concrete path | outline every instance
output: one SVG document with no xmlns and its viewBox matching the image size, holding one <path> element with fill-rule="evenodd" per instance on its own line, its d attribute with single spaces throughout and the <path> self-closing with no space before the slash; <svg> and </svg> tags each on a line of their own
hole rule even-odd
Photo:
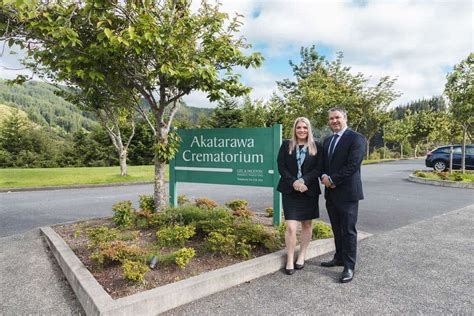
<svg viewBox="0 0 474 316">
<path fill-rule="evenodd" d="M 0 239 L 0 315 L 78 315 L 84 313 L 72 290 L 42 237 L 40 236 L 39 229 L 35 229 L 22 234 L 6 237 Z"/>
<path fill-rule="evenodd" d="M 366 239 L 360 243 L 358 264 L 354 280 L 347 284 L 337 283 L 341 268 L 324 268 L 319 265 L 320 261 L 331 257 L 317 258 L 308 262 L 304 270 L 298 271 L 292 276 L 276 273 L 189 304 L 168 312 L 169 315 L 250 315 L 282 315 L 286 314 L 311 315 L 355 314 L 361 315 L 400 314 L 451 314 L 472 315 L 474 311 L 473 277 L 474 255 L 474 204 L 472 206 Z"/>
<path fill-rule="evenodd" d="M 319 258 L 309 261 L 304 269 L 291 276 L 278 272 L 178 308 L 168 312 L 169 315 L 211 315 L 286 314 L 474 314 L 473 278 L 474 254 L 474 205 L 372 237 L 360 243 L 358 259 L 354 281 L 348 284 L 341 284 L 337 281 L 341 268 L 321 268 L 319 262 L 330 257 Z M 0 315 L 51 314 L 60 315 L 83 314 L 82 310 L 58 267 L 49 253 L 37 230 L 0 239 Z"/>
</svg>

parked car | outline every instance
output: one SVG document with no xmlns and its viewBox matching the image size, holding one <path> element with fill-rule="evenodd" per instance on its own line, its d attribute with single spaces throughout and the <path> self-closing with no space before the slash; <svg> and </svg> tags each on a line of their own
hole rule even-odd
<svg viewBox="0 0 474 316">
<path fill-rule="evenodd" d="M 429 152 L 426 157 L 425 161 L 425 165 L 432 168 L 437 171 L 443 171 L 449 169 L 449 164 L 451 145 L 438 147 L 434 150 Z M 453 164 L 452 162 L 453 169 L 461 169 L 462 151 L 462 145 L 452 145 L 453 149 Z M 471 145 L 466 145 L 466 149 L 465 164 L 466 169 L 474 169 L 474 144 L 469 144 Z"/>
</svg>

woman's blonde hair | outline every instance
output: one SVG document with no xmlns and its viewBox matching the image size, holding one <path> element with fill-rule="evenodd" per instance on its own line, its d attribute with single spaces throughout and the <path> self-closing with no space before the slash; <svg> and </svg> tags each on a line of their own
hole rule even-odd
<svg viewBox="0 0 474 316">
<path fill-rule="evenodd" d="M 313 156 L 315 156 L 317 152 L 317 148 L 315 144 L 312 132 L 312 130 L 310 122 L 306 117 L 299 117 L 297 118 L 296 118 L 293 125 L 291 134 L 292 136 L 289 143 L 289 154 L 291 154 L 298 144 L 296 133 L 296 127 L 299 122 L 303 122 L 308 128 L 308 135 L 305 144 L 308 148 L 308 153 Z"/>
</svg>

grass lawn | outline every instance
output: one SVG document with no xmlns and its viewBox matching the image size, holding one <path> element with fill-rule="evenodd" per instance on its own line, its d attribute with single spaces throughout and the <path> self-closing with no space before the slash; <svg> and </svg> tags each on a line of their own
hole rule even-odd
<svg viewBox="0 0 474 316">
<path fill-rule="evenodd" d="M 128 166 L 128 176 L 124 177 L 120 176 L 120 167 L 91 167 L 69 168 L 36 168 L 14 169 L 0 169 L 0 188 L 38 187 L 51 186 L 61 186 L 87 184 L 105 184 L 127 182 L 134 182 L 153 181 L 154 173 L 154 166 Z M 166 174 L 166 180 L 168 180 L 168 168 Z"/>
<path fill-rule="evenodd" d="M 147 166 L 128 166 L 128 176 L 122 177 L 119 175 L 120 171 L 119 167 L 88 167 L 66 168 L 16 168 L 0 169 L 0 188 L 42 187 L 51 186 L 66 186 L 71 185 L 94 184 L 128 183 L 133 182 L 153 181 L 154 173 L 154 166 L 151 165 Z M 368 164 L 386 161 L 391 161 L 394 159 L 380 159 L 378 160 L 364 160 L 362 164 Z M 166 170 L 165 180 L 169 181 L 168 168 Z"/>
</svg>

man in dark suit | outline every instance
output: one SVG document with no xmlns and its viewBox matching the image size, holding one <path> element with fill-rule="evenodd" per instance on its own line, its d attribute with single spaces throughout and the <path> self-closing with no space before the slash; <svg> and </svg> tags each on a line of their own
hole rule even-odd
<svg viewBox="0 0 474 316">
<path fill-rule="evenodd" d="M 347 127 L 347 114 L 343 108 L 332 108 L 328 113 L 330 127 L 333 132 L 332 136 L 326 138 L 323 144 L 323 174 L 320 181 L 325 185 L 326 206 L 334 234 L 336 252 L 333 259 L 327 262 L 322 262 L 321 265 L 326 267 L 345 266 L 339 281 L 343 283 L 349 282 L 353 279 L 357 250 L 357 233 L 356 226 L 359 200 L 364 199 L 363 195 L 360 168 L 365 152 L 366 140 L 364 136 L 352 130 Z"/>
</svg>

